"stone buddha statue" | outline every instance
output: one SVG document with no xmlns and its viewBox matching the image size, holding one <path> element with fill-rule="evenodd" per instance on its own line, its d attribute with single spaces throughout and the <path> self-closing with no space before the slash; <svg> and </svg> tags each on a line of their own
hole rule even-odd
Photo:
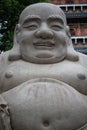
<svg viewBox="0 0 87 130">
<path fill-rule="evenodd" d="M 14 35 L 14 44 L 12 49 L 0 55 L 0 130 L 59 130 L 87 130 L 87 56 L 75 51 L 72 44 L 69 28 L 67 25 L 66 18 L 64 12 L 56 5 L 51 4 L 47 3 L 39 3 L 28 6 L 24 9 L 21 14 L 18 23 L 15 28 Z"/>
</svg>

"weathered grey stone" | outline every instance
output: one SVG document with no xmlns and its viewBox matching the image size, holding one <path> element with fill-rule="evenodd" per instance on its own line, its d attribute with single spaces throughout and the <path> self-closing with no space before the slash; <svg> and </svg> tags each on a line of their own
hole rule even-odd
<svg viewBox="0 0 87 130">
<path fill-rule="evenodd" d="M 28 129 L 35 130 L 45 130 L 43 129 L 52 130 L 87 130 L 87 56 L 78 52 L 73 49 L 69 28 L 67 25 L 66 18 L 64 12 L 57 6 L 59 5 L 54 5 L 46 3 L 40 3 L 34 4 L 29 6 L 24 9 L 20 16 L 19 21 L 15 28 L 14 35 L 14 45 L 12 49 L 0 55 L 0 94 L 1 92 L 0 101 L 0 130 L 30 130 Z"/>
</svg>

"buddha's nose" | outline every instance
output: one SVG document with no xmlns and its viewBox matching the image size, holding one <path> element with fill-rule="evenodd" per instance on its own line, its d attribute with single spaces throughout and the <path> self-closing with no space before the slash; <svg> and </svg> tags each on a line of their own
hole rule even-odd
<svg viewBox="0 0 87 130">
<path fill-rule="evenodd" d="M 49 38 L 53 38 L 53 33 L 51 29 L 46 25 L 42 25 L 36 32 L 36 36 L 39 38 L 45 39 Z"/>
</svg>

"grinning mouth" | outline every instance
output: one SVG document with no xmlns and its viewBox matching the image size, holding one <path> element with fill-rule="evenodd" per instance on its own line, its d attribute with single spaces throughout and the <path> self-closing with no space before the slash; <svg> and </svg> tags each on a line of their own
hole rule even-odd
<svg viewBox="0 0 87 130">
<path fill-rule="evenodd" d="M 45 48 L 49 49 L 47 48 L 53 48 L 55 45 L 55 43 L 51 41 L 37 41 L 39 42 L 34 42 L 33 44 L 35 48 L 40 49 L 47 49 Z"/>
</svg>

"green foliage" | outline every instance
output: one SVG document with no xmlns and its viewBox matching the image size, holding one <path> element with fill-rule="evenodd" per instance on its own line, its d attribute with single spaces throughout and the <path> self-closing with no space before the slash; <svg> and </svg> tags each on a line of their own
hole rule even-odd
<svg viewBox="0 0 87 130">
<path fill-rule="evenodd" d="M 29 0 L 31 1 L 27 0 L 18 0 L 21 5 L 21 3 L 26 6 L 30 4 L 42 2 L 49 2 L 49 0 Z"/>
<path fill-rule="evenodd" d="M 1 42 L 0 40 L 0 50 L 4 50 L 5 51 L 10 49 L 13 45 L 13 34 L 15 26 L 18 21 L 19 16 L 22 10 L 27 6 L 34 3 L 45 2 L 49 2 L 49 0 L 29 0 L 31 1 L 27 0 L 1 0 L 0 5 L 0 17 L 1 15 L 0 24 L 1 22 L 0 27 L 1 34 L 0 38 Z"/>
</svg>

